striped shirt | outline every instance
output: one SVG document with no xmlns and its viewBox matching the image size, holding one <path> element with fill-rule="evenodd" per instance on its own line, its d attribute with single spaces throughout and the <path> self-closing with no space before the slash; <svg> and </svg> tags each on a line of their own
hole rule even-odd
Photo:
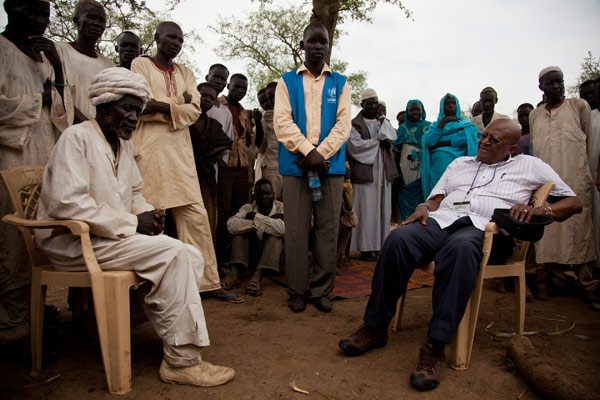
<svg viewBox="0 0 600 400">
<path fill-rule="evenodd" d="M 552 182 L 556 184 L 549 195 L 559 197 L 571 197 L 576 195 L 571 189 L 548 164 L 535 157 L 524 155 L 518 155 L 494 164 L 488 164 L 478 161 L 476 157 L 461 157 L 454 160 L 447 168 L 445 172 L 432 191 L 429 199 L 441 193 L 444 197 L 438 209 L 430 213 L 430 217 L 436 220 L 442 229 L 446 228 L 459 218 L 468 215 L 475 227 L 481 230 L 485 230 L 485 226 L 491 219 L 494 209 L 499 208 L 510 208 L 517 204 L 528 204 L 533 192 L 545 183 Z M 465 210 L 455 210 L 455 203 L 466 203 Z"/>
</svg>

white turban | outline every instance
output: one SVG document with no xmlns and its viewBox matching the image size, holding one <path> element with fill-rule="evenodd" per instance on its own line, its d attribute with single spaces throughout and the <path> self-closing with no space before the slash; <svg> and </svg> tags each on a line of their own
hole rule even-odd
<svg viewBox="0 0 600 400">
<path fill-rule="evenodd" d="M 539 81 L 545 75 L 550 72 L 558 72 L 562 75 L 561 76 L 563 75 L 562 69 L 557 66 L 548 66 L 540 71 L 538 79 Z"/>
<path fill-rule="evenodd" d="M 377 94 L 374 89 L 370 88 L 366 88 L 361 94 L 361 100 L 377 97 Z"/>
<path fill-rule="evenodd" d="M 141 75 L 121 67 L 108 68 L 103 70 L 94 77 L 89 88 L 89 97 L 92 105 L 96 106 L 102 104 L 119 100 L 126 95 L 131 95 L 139 98 L 143 101 L 144 105 L 151 99 L 151 94 L 146 79 Z"/>
</svg>

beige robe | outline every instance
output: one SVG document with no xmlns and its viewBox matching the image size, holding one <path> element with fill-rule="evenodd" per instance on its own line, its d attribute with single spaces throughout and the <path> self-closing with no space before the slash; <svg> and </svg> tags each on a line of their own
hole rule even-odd
<svg viewBox="0 0 600 400">
<path fill-rule="evenodd" d="M 549 111 L 543 105 L 532 111 L 529 117 L 533 155 L 548 163 L 573 190 L 583 205 L 583 211 L 562 222 L 556 222 L 546 227 L 543 239 L 535 244 L 536 262 L 541 263 L 581 264 L 595 260 L 596 256 L 594 247 L 591 202 L 592 176 L 590 171 L 588 150 L 591 138 L 591 121 L 589 105 L 582 99 L 565 99 L 561 105 Z"/>
<path fill-rule="evenodd" d="M 73 99 L 74 106 L 81 111 L 88 119 L 95 118 L 95 108 L 91 103 L 89 99 L 89 87 L 95 75 L 104 69 L 116 66 L 114 62 L 101 54 L 97 54 L 97 57 L 91 57 L 76 50 L 68 42 L 58 42 L 54 44 L 65 66 L 64 73 L 66 83 Z"/>
<path fill-rule="evenodd" d="M 483 114 L 479 114 L 481 115 L 476 116 L 471 119 L 471 122 L 475 125 L 477 126 L 478 132 L 482 133 L 483 132 L 485 128 L 483 124 Z M 510 118 L 509 116 L 499 113 L 498 113 L 494 111 L 490 123 L 495 120 L 499 118 Z"/>
<path fill-rule="evenodd" d="M 54 69 L 43 55 L 42 62 L 36 62 L 26 55 L 4 36 L 0 36 L 0 170 L 6 170 L 25 165 L 45 165 L 52 149 L 59 135 L 73 121 L 73 109 L 69 93 L 65 90 L 65 105 L 56 88 L 52 88 L 52 104 L 48 107 L 42 107 L 42 94 L 46 80 L 54 81 Z M 0 299 L 12 291 L 29 285 L 31 281 L 31 270 L 24 242 L 16 228 L 0 222 Z M 23 307 L 16 307 L 12 300 L 9 307 L 4 307 L 4 302 L 0 303 L 0 343 L 3 339 L 6 319 L 11 321 L 9 325 L 21 324 L 21 333 L 13 331 L 17 337 L 28 332 L 29 301 L 26 296 L 22 301 Z M 13 211 L 4 185 L 0 183 L 0 217 Z M 15 317 L 14 312 L 23 314 L 23 318 Z"/>
<path fill-rule="evenodd" d="M 56 145 L 45 171 L 38 214 L 38 219 L 77 219 L 89 223 L 93 247 L 100 266 L 104 270 L 133 270 L 141 277 L 151 283 L 151 288 L 145 298 L 145 311 L 159 336 L 167 346 L 193 345 L 206 347 L 209 342 L 204 316 L 198 289 L 203 272 L 204 261 L 200 252 L 193 247 L 165 235 L 150 236 L 137 233 L 137 214 L 155 209 L 141 195 L 142 180 L 133 157 L 133 142 L 121 140 L 117 159 L 94 119 L 74 126 L 66 130 Z M 69 233 L 41 230 L 36 233 L 37 243 L 47 254 L 58 270 L 81 270 L 83 265 L 79 238 Z M 185 361 L 169 358 L 172 353 L 167 350 L 165 357 L 172 365 L 183 365 Z M 196 359 L 192 364 L 200 360 L 200 349 L 196 348 L 191 357 Z"/>
<path fill-rule="evenodd" d="M 193 150 L 188 128 L 197 120 L 201 113 L 200 104 L 200 95 L 196 88 L 196 82 L 193 72 L 185 66 L 173 63 L 174 70 L 172 75 L 160 69 L 148 57 L 137 57 L 132 63 L 131 70 L 141 74 L 147 79 L 153 99 L 170 104 L 171 116 L 161 113 L 141 116 L 133 136 L 136 160 L 144 181 L 143 194 L 148 201 L 159 208 L 171 208 L 201 202 L 202 198 L 194 160 Z M 183 97 L 185 91 L 192 96 L 192 103 L 186 104 Z"/>
<path fill-rule="evenodd" d="M 170 104 L 170 115 L 158 113 L 141 116 L 133 136 L 136 161 L 144 182 L 142 193 L 150 203 L 161 209 L 172 209 L 178 236 L 181 241 L 192 245 L 202 252 L 205 262 L 203 281 L 199 287 L 202 292 L 215 290 L 221 288 L 216 258 L 207 211 L 204 206 L 188 127 L 198 119 L 201 112 L 200 105 L 200 95 L 196 88 L 196 82 L 193 72 L 185 66 L 173 63 L 172 72 L 159 68 L 149 57 L 137 57 L 132 63 L 131 70 L 144 76 L 148 82 L 153 99 Z M 187 92 L 191 97 L 191 102 L 186 104 L 183 94 Z"/>
</svg>

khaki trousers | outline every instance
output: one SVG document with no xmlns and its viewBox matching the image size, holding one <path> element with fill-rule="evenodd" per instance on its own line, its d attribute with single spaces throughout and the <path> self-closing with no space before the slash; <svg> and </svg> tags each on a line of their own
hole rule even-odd
<svg viewBox="0 0 600 400">
<path fill-rule="evenodd" d="M 308 185 L 307 177 L 283 176 L 283 192 L 285 208 L 284 219 L 286 229 L 285 236 L 286 281 L 291 295 L 306 296 L 310 299 L 315 299 L 326 296 L 331 292 L 334 286 L 336 262 L 338 231 L 343 188 L 343 176 L 321 174 L 320 178 L 323 197 L 320 201 L 312 203 L 312 193 Z M 314 263 L 311 274 L 309 267 L 308 247 L 311 224 L 311 214 L 314 218 L 315 249 Z M 309 286 L 310 275 L 312 279 Z"/>
<path fill-rule="evenodd" d="M 246 268 L 252 268 L 257 265 L 256 269 L 267 269 L 272 271 L 279 272 L 279 266 L 281 254 L 283 247 L 283 238 L 264 234 L 264 240 L 261 247 L 255 232 L 250 232 L 245 234 L 235 235 L 232 244 L 232 250 L 229 264 L 236 264 L 241 265 Z M 258 257 L 258 263 L 254 262 Z"/>
<path fill-rule="evenodd" d="M 184 243 L 190 244 L 196 248 L 201 252 L 205 262 L 204 271 L 199 289 L 200 292 L 204 292 L 216 290 L 221 287 L 218 271 L 214 245 L 212 239 L 209 221 L 207 212 L 201 199 L 200 202 L 183 206 L 170 208 L 176 225 L 178 239 Z"/>
</svg>

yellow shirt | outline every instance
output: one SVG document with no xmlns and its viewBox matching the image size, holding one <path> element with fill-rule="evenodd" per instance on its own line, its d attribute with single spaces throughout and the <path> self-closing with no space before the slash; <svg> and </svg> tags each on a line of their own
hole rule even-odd
<svg viewBox="0 0 600 400">
<path fill-rule="evenodd" d="M 326 160 L 332 157 L 349 138 L 351 127 L 351 98 L 350 87 L 346 81 L 339 98 L 336 123 L 327 136 L 320 144 L 318 143 L 321 132 L 321 115 L 323 91 L 326 73 L 332 70 L 324 63 L 321 73 L 315 78 L 304 64 L 297 69 L 297 74 L 303 74 L 303 85 L 305 104 L 307 135 L 304 136 L 294 121 L 291 106 L 288 89 L 283 79 L 279 79 L 276 89 L 273 124 L 278 140 L 292 153 L 301 153 L 305 156 L 315 148 Z"/>
</svg>

